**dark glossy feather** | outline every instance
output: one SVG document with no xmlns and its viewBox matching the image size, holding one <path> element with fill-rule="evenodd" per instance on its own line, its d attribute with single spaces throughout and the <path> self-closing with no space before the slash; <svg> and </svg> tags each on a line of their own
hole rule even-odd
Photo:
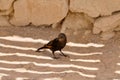
<svg viewBox="0 0 120 80">
<path fill-rule="evenodd" d="M 66 55 L 61 51 L 65 46 L 67 42 L 67 39 L 65 34 L 64 33 L 60 33 L 57 38 L 54 39 L 50 41 L 42 47 L 37 49 L 36 53 L 37 52 L 39 52 L 41 48 L 42 49 L 50 49 L 52 51 L 54 59 L 55 58 L 57 58 L 54 53 L 55 51 L 59 50 L 62 54 L 62 55 L 66 57 L 68 55 Z"/>
</svg>

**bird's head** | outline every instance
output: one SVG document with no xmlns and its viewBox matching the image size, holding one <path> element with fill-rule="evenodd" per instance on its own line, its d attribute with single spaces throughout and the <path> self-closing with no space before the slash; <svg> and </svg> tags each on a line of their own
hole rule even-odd
<svg viewBox="0 0 120 80">
<path fill-rule="evenodd" d="M 67 39 L 65 34 L 64 33 L 60 33 L 58 36 L 59 41 L 66 41 Z"/>
</svg>

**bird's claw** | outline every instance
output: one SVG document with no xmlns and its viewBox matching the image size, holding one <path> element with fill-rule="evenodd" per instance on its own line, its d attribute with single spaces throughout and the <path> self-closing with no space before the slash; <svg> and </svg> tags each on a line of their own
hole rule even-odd
<svg viewBox="0 0 120 80">
<path fill-rule="evenodd" d="M 38 50 L 34 51 L 37 52 L 41 52 Z"/>
<path fill-rule="evenodd" d="M 68 57 L 69 59 L 70 56 L 64 54 L 60 54 L 61 56 Z"/>
</svg>

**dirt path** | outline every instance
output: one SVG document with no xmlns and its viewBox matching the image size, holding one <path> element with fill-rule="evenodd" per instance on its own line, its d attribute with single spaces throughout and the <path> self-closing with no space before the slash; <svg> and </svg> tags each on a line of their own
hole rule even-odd
<svg viewBox="0 0 120 80">
<path fill-rule="evenodd" d="M 66 58 L 62 56 L 59 55 L 59 52 L 56 52 L 56 56 L 60 56 L 60 59 L 56 60 L 52 59 L 52 54 L 48 50 L 38 53 L 35 52 L 36 49 L 55 37 L 59 34 L 59 29 L 55 29 L 40 27 L 42 28 L 34 27 L 0 27 L 0 76 L 1 80 L 120 80 L 120 33 L 116 33 L 118 34 L 113 39 L 106 41 L 102 41 L 98 36 L 98 35 L 87 34 L 85 33 L 84 35 L 84 31 L 80 32 L 79 35 L 73 35 L 68 32 L 67 31 L 68 41 L 67 46 L 63 49 L 64 53 L 70 56 L 70 58 Z"/>
</svg>

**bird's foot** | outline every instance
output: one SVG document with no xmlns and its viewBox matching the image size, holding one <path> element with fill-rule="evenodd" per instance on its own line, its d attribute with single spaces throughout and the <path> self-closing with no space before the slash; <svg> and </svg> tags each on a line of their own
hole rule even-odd
<svg viewBox="0 0 120 80">
<path fill-rule="evenodd" d="M 69 55 L 61 54 L 60 53 L 61 56 L 68 57 L 69 59 L 70 56 Z"/>
<path fill-rule="evenodd" d="M 38 50 L 37 50 L 34 52 L 42 52 Z"/>
</svg>

